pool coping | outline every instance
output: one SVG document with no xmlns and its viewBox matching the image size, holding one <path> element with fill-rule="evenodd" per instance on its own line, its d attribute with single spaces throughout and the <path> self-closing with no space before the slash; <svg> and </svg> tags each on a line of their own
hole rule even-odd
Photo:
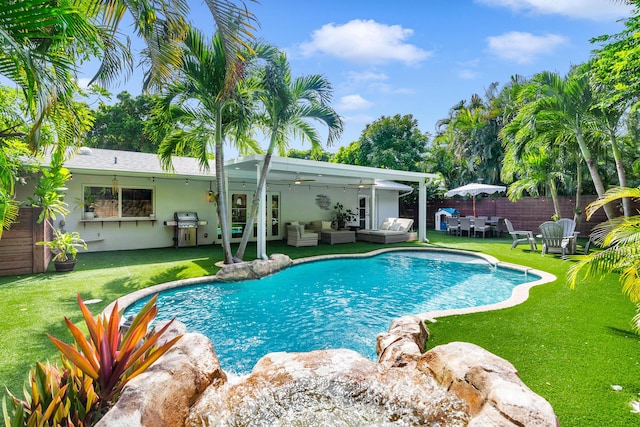
<svg viewBox="0 0 640 427">
<path fill-rule="evenodd" d="M 473 256 L 484 259 L 493 266 L 515 270 L 540 276 L 539 280 L 529 282 L 516 286 L 508 299 L 497 303 L 473 307 L 443 310 L 413 314 L 422 321 L 436 322 L 436 318 L 498 310 L 519 305 L 528 299 L 529 291 L 532 287 L 555 281 L 557 277 L 553 274 L 521 265 L 503 262 L 492 256 L 486 254 L 454 249 L 430 247 L 396 247 L 392 248 L 381 248 L 366 253 L 346 254 L 331 254 L 300 258 L 292 260 L 292 265 L 299 265 L 304 263 L 343 258 L 366 258 L 389 252 L 410 251 L 423 251 L 452 253 L 462 255 Z M 140 299 L 165 290 L 196 284 L 211 282 L 224 282 L 214 276 L 204 276 L 196 278 L 182 279 L 151 286 L 122 296 L 111 303 L 103 310 L 103 314 L 110 314 L 117 302 L 118 309 L 122 311 Z"/>
</svg>

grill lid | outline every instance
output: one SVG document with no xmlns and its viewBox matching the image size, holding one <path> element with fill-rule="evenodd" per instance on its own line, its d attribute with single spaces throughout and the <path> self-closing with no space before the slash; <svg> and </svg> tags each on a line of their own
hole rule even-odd
<svg viewBox="0 0 640 427">
<path fill-rule="evenodd" d="M 175 220 L 181 222 L 196 222 L 198 221 L 198 217 L 196 212 L 175 212 L 174 215 Z"/>
</svg>

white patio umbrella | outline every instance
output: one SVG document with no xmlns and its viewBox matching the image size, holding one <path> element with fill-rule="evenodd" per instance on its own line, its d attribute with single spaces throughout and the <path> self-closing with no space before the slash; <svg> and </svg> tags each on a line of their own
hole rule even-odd
<svg viewBox="0 0 640 427">
<path fill-rule="evenodd" d="M 506 187 L 502 186 L 478 183 L 471 183 L 463 186 L 452 189 L 446 192 L 445 195 L 448 197 L 452 197 L 457 195 L 464 196 L 472 196 L 473 204 L 473 213 L 476 217 L 476 207 L 475 196 L 479 194 L 492 194 L 506 191 Z"/>
</svg>

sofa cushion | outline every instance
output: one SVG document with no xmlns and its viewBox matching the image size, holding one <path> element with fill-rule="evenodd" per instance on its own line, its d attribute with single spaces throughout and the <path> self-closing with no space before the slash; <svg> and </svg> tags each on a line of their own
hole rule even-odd
<svg viewBox="0 0 640 427">
<path fill-rule="evenodd" d="M 322 221 L 322 229 L 325 230 L 332 229 L 332 222 L 330 221 Z"/>
<path fill-rule="evenodd" d="M 385 221 L 380 225 L 379 229 L 382 230 L 389 230 L 392 224 L 390 222 L 386 221 Z"/>
<path fill-rule="evenodd" d="M 401 224 L 397 222 L 394 222 L 394 223 L 390 225 L 389 230 L 394 231 L 402 231 L 404 230 L 400 230 Z"/>
</svg>

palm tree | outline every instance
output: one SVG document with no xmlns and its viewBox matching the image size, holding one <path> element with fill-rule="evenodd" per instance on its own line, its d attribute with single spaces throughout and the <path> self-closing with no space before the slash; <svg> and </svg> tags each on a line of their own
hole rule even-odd
<svg viewBox="0 0 640 427">
<path fill-rule="evenodd" d="M 593 96 L 589 84 L 587 75 L 572 72 L 564 79 L 554 73 L 542 72 L 534 77 L 528 89 L 534 91 L 531 102 L 519 111 L 523 116 L 523 121 L 534 127 L 536 132 L 541 136 L 550 140 L 561 141 L 567 141 L 568 135 L 576 142 L 582 157 L 589 171 L 594 187 L 599 197 L 605 193 L 605 188 L 599 173 L 597 164 L 585 137 L 586 130 L 593 121 L 593 116 L 590 111 L 594 104 Z M 615 216 L 612 206 L 605 205 L 603 208 L 609 220 Z"/>
<path fill-rule="evenodd" d="M 198 159 L 200 166 L 205 170 L 209 170 L 209 159 L 214 153 L 215 161 L 217 210 L 224 250 L 225 263 L 232 263 L 227 205 L 223 144 L 231 137 L 237 144 L 248 143 L 248 128 L 251 104 L 246 102 L 246 96 L 239 92 L 240 87 L 237 83 L 232 86 L 227 79 L 227 55 L 218 32 L 210 43 L 196 30 L 190 28 L 184 41 L 184 50 L 180 73 L 177 80 L 167 87 L 154 110 L 154 119 L 161 141 L 158 153 L 165 168 L 171 169 L 171 155 L 176 154 L 192 156 Z"/>
<path fill-rule="evenodd" d="M 623 286 L 622 290 L 636 305 L 640 300 L 640 215 L 626 217 L 617 217 L 600 224 L 595 227 L 590 237 L 595 244 L 604 249 L 600 251 L 595 251 L 578 259 L 578 262 L 569 268 L 568 276 L 571 286 L 575 286 L 582 274 L 586 277 L 603 277 L 609 273 L 616 272 L 620 274 L 620 280 Z M 587 207 L 587 218 L 589 218 L 601 207 L 624 198 L 636 199 L 640 198 L 640 188 L 633 188 L 617 187 L 609 190 Z M 640 325 L 640 313 L 634 317 L 634 325 Z M 640 310 L 639 304 L 636 310 Z"/>
<path fill-rule="evenodd" d="M 184 38 L 186 26 L 185 19 L 188 9 L 186 0 L 159 0 L 152 2 L 132 0 L 7 0 L 0 4 L 0 44 L 4 47 L 0 52 L 0 75 L 12 81 L 20 88 L 27 103 L 31 129 L 26 136 L 34 153 L 40 149 L 40 128 L 45 121 L 52 122 L 58 132 L 56 141 L 61 151 L 69 141 L 80 141 L 87 122 L 77 110 L 73 98 L 77 92 L 76 71 L 82 63 L 92 57 L 100 57 L 102 62 L 94 80 L 106 85 L 117 79 L 123 70 L 133 68 L 133 62 L 127 38 L 119 40 L 119 28 L 127 10 L 131 15 L 136 33 L 145 40 L 148 48 L 144 51 L 145 87 L 159 86 L 171 79 L 181 57 L 179 43 Z M 241 59 L 240 51 L 252 37 L 254 15 L 248 10 L 244 1 L 240 0 L 241 7 L 228 0 L 205 0 L 222 34 L 224 50 L 232 55 L 233 61 L 227 61 L 225 71 L 228 82 L 232 82 Z M 0 131 L 0 140 L 15 137 L 11 127 Z M 14 196 L 12 188 L 2 186 L 2 194 L 11 200 Z M 4 216 L 0 226 L 8 226 L 10 216 Z"/>
<path fill-rule="evenodd" d="M 269 143 L 261 169 L 257 190 L 254 194 L 245 229 L 236 256 L 237 260 L 243 258 L 249 238 L 252 234 L 254 221 L 258 211 L 260 198 L 265 196 L 260 192 L 265 186 L 271 158 L 277 148 L 279 154 L 285 156 L 290 136 L 295 136 L 311 143 L 312 152 L 321 150 L 321 140 L 316 130 L 309 121 L 315 121 L 326 125 L 328 130 L 327 146 L 341 135 L 343 128 L 342 118 L 328 105 L 331 99 L 331 84 L 322 76 L 316 74 L 292 79 L 288 62 L 284 53 L 280 52 L 269 60 L 259 75 L 261 89 L 256 92 L 256 96 L 259 100 L 261 110 L 257 118 L 257 123 L 269 138 Z"/>
</svg>

